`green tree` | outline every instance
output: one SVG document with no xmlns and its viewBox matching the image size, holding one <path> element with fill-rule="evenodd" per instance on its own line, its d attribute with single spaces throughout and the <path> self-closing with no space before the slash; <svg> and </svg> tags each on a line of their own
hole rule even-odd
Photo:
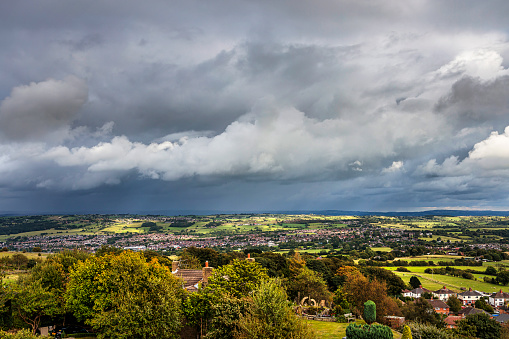
<svg viewBox="0 0 509 339">
<path fill-rule="evenodd" d="M 289 280 L 287 289 L 288 293 L 292 299 L 296 298 L 299 294 L 301 298 L 305 297 L 309 297 L 314 299 L 318 301 L 323 300 L 330 300 L 332 295 L 328 290 L 327 284 L 320 275 L 320 274 L 305 267 L 301 269 L 299 274 Z"/>
<path fill-rule="evenodd" d="M 484 297 L 481 298 L 475 302 L 474 306 L 476 308 L 484 310 L 489 313 L 493 313 L 494 311 L 493 307 L 486 302 L 486 298 Z"/>
<path fill-rule="evenodd" d="M 99 331 L 99 338 L 113 338 L 125 339 L 144 338 L 148 339 L 157 338 L 176 338 L 181 324 L 181 299 L 183 291 L 179 280 L 173 276 L 167 267 L 162 265 L 155 259 L 147 263 L 142 254 L 126 251 L 117 255 L 107 254 L 101 257 L 92 257 L 84 262 L 79 262 L 71 273 L 65 296 L 68 306 L 73 312 L 77 319 L 83 321 Z"/>
<path fill-rule="evenodd" d="M 258 263 L 245 260 L 240 260 L 236 259 L 231 264 L 225 265 L 215 269 L 211 277 L 209 276 L 207 288 L 214 291 L 214 293 L 223 295 L 227 294 L 239 298 L 245 297 L 251 292 L 256 289 L 257 289 L 262 280 L 269 279 L 265 269 Z"/>
<path fill-rule="evenodd" d="M 441 328 L 445 326 L 445 324 L 442 318 L 439 314 L 435 312 L 431 304 L 425 299 L 421 297 L 412 303 L 407 303 L 402 309 L 403 316 L 408 320 L 422 323 L 426 324 L 430 324 Z"/>
<path fill-rule="evenodd" d="M 453 296 L 450 296 L 446 303 L 450 307 L 450 311 L 454 313 L 458 313 L 462 308 L 462 303 L 455 295 L 451 295 Z"/>
<path fill-rule="evenodd" d="M 348 301 L 348 296 L 346 292 L 344 291 L 342 287 L 339 287 L 336 291 L 333 296 L 333 302 L 336 306 L 340 306 L 342 310 L 349 309 L 351 308 L 351 304 Z"/>
<path fill-rule="evenodd" d="M 12 264 L 18 269 L 20 269 L 28 264 L 29 259 L 25 255 L 20 253 L 17 253 L 13 255 L 11 259 Z"/>
<path fill-rule="evenodd" d="M 420 285 L 421 287 L 421 283 L 420 281 L 416 276 L 412 276 L 410 279 L 409 283 L 412 288 L 414 289 L 419 287 Z"/>
<path fill-rule="evenodd" d="M 32 328 L 32 333 L 35 334 L 43 316 L 53 316 L 60 311 L 60 307 L 55 301 L 55 295 L 52 293 L 44 289 L 40 281 L 27 281 L 21 280 L 14 288 L 12 293 L 13 309 L 16 315 Z"/>
<path fill-rule="evenodd" d="M 239 323 L 241 316 L 245 314 L 248 307 L 249 307 L 250 301 L 247 297 L 237 298 L 227 295 L 221 297 L 220 301 L 215 302 L 212 306 L 212 315 L 209 329 L 205 337 L 208 339 L 234 339 L 236 334 L 239 330 Z"/>
<path fill-rule="evenodd" d="M 369 324 L 375 322 L 376 318 L 376 305 L 373 301 L 369 300 L 364 303 L 364 320 Z"/>
<path fill-rule="evenodd" d="M 457 331 L 459 334 L 471 336 L 482 339 L 496 339 L 500 338 L 501 329 L 501 325 L 495 320 L 490 318 L 489 314 L 482 313 L 478 313 L 473 315 L 468 316 L 457 323 Z"/>
<path fill-rule="evenodd" d="M 485 271 L 485 274 L 494 276 L 497 275 L 497 271 L 495 267 L 491 266 L 488 266 Z"/>
<path fill-rule="evenodd" d="M 496 278 L 497 282 L 505 286 L 506 285 L 509 283 L 509 270 L 500 270 L 502 271 L 498 272 Z"/>
<path fill-rule="evenodd" d="M 279 280 L 275 279 L 263 281 L 260 286 L 254 293 L 252 298 L 252 302 L 248 307 L 246 315 L 241 315 L 239 322 L 239 329 L 236 336 L 238 338 L 252 339 L 281 338 L 307 339 L 315 338 L 315 336 L 303 321 L 297 318 L 290 307 L 287 299 L 287 295 Z"/>
</svg>

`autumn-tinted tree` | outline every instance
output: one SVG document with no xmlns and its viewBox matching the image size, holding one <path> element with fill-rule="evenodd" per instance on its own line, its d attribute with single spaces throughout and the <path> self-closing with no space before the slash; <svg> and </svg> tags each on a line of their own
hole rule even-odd
<svg viewBox="0 0 509 339">
<path fill-rule="evenodd" d="M 388 297 L 386 284 L 375 279 L 371 281 L 361 274 L 354 274 L 348 276 L 344 286 L 344 290 L 348 295 L 349 300 L 353 307 L 358 312 L 356 313 L 361 314 L 364 307 L 364 303 L 369 300 L 375 301 L 377 312 L 377 321 L 382 322 L 384 316 L 389 315 L 400 315 L 400 312 L 395 300 Z"/>
<path fill-rule="evenodd" d="M 356 267 L 352 266 L 343 266 L 337 269 L 335 276 L 339 279 L 339 281 L 340 285 L 344 285 L 348 278 L 352 276 L 359 275 L 362 273 Z"/>
<path fill-rule="evenodd" d="M 400 295 L 402 290 L 406 288 L 406 285 L 402 279 L 391 271 L 378 267 L 366 267 L 360 270 L 364 275 L 370 279 L 376 279 L 379 281 L 385 281 L 387 286 L 387 291 L 388 295 L 395 296 Z"/>
</svg>

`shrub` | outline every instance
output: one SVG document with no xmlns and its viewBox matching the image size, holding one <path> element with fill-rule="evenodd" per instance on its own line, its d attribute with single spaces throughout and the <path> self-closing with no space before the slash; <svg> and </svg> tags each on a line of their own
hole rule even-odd
<svg viewBox="0 0 509 339">
<path fill-rule="evenodd" d="M 409 326 L 405 325 L 403 329 L 403 331 L 402 338 L 400 339 L 412 339 L 412 335 L 411 330 Z"/>
<path fill-rule="evenodd" d="M 344 315 L 340 315 L 335 317 L 335 321 L 339 323 L 346 323 L 347 321 L 346 317 Z"/>
<path fill-rule="evenodd" d="M 376 305 L 373 301 L 369 300 L 364 303 L 364 320 L 369 324 L 375 322 L 376 318 Z"/>
<path fill-rule="evenodd" d="M 52 337 L 46 336 L 37 336 L 27 329 L 23 329 L 15 333 L 9 333 L 2 331 L 0 331 L 0 339 L 49 339 Z"/>
<path fill-rule="evenodd" d="M 409 322 L 408 325 L 410 327 L 412 336 L 415 338 L 426 339 L 458 339 L 458 336 L 453 335 L 452 331 L 445 329 L 440 329 L 432 325 L 425 324 L 414 322 Z"/>
<path fill-rule="evenodd" d="M 403 272 L 410 272 L 410 270 L 408 268 L 401 266 L 397 268 L 396 271 Z"/>
<path fill-rule="evenodd" d="M 346 329 L 346 337 L 349 339 L 393 339 L 393 334 L 389 327 L 387 326 L 377 324 L 371 325 L 350 324 Z"/>
</svg>

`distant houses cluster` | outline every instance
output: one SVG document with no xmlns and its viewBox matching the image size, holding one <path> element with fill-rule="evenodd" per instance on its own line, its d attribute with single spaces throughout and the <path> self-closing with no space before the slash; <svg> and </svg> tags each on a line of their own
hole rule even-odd
<svg viewBox="0 0 509 339">
<path fill-rule="evenodd" d="M 449 328 L 455 328 L 456 322 L 470 315 L 478 313 L 485 313 L 489 315 L 499 322 L 504 323 L 509 323 L 509 307 L 505 305 L 509 304 L 509 293 L 504 292 L 500 289 L 499 291 L 492 293 L 486 293 L 481 291 L 477 291 L 470 288 L 464 292 L 458 293 L 449 289 L 445 286 L 439 290 L 433 291 L 427 289 L 421 286 L 411 290 L 402 290 L 402 296 L 416 299 L 423 297 L 425 294 L 433 296 L 428 301 L 436 312 L 448 316 L 444 320 Z M 451 314 L 449 305 L 446 303 L 451 296 L 456 296 L 463 304 L 462 310 L 457 314 Z M 495 309 L 495 314 L 489 314 L 484 310 L 475 308 L 475 302 L 481 299 L 482 297 Z"/>
</svg>

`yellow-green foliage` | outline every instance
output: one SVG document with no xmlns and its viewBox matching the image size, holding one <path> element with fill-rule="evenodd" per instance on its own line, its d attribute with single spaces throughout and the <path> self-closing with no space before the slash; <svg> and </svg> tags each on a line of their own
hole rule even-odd
<svg viewBox="0 0 509 339">
<path fill-rule="evenodd" d="M 48 336 L 37 336 L 33 334 L 28 330 L 26 328 L 15 333 L 9 333 L 2 331 L 0 331 L 0 339 L 49 339 L 52 337 Z"/>
<path fill-rule="evenodd" d="M 405 325 L 403 330 L 403 334 L 401 339 L 412 339 L 412 336 L 410 327 L 407 325 Z"/>
</svg>

